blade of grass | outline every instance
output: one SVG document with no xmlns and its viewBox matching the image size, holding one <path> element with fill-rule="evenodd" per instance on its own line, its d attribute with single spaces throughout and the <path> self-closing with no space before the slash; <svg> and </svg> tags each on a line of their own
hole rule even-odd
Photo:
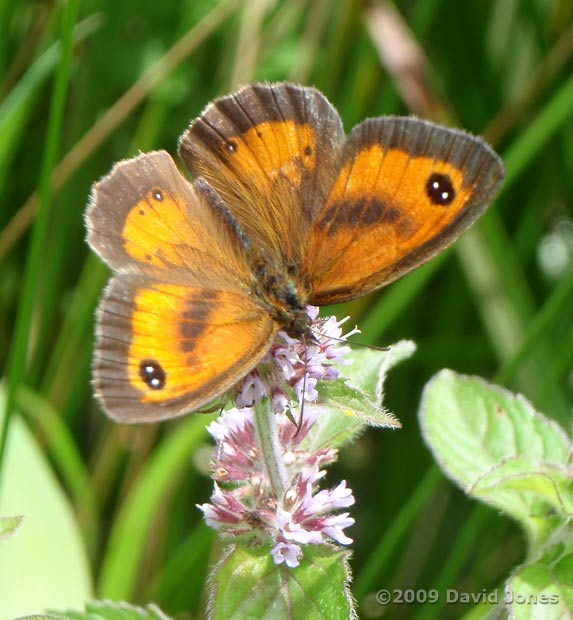
<svg viewBox="0 0 573 620">
<path fill-rule="evenodd" d="M 359 600 L 375 587 L 379 576 L 384 572 L 388 560 L 416 519 L 421 508 L 433 492 L 442 476 L 437 466 L 432 465 L 398 513 L 384 534 L 380 541 L 372 551 L 367 561 L 360 572 L 352 590 L 355 598 Z"/>
<path fill-rule="evenodd" d="M 570 77 L 559 89 L 527 128 L 515 141 L 505 154 L 503 158 L 506 166 L 506 179 L 501 191 L 504 192 L 519 176 L 535 157 L 557 130 L 570 120 L 573 107 L 573 77 Z"/>
<path fill-rule="evenodd" d="M 549 298 L 528 325 L 526 332 L 513 356 L 502 365 L 494 377 L 494 383 L 506 384 L 526 357 L 534 348 L 538 344 L 539 340 L 561 314 L 573 308 L 573 270 L 569 270 L 563 277 Z"/>
<path fill-rule="evenodd" d="M 540 404 L 541 411 L 549 411 L 555 390 L 560 388 L 559 383 L 564 380 L 568 383 L 570 391 L 573 378 L 572 370 L 573 366 L 573 323 L 570 323 L 568 327 L 560 337 L 558 346 L 554 347 L 549 367 L 546 373 L 546 379 L 539 398 Z M 565 415 L 558 419 L 558 420 L 566 430 L 570 425 L 571 419 L 571 400 L 570 398 Z M 570 316 L 570 310 L 573 306 L 573 300 L 570 299 L 567 307 Z"/>
<path fill-rule="evenodd" d="M 571 62 L 571 57 L 573 53 L 573 27 L 565 31 L 547 54 L 535 69 L 518 95 L 492 119 L 483 133 L 484 139 L 493 144 L 498 144 L 523 113 L 537 101 L 542 93 L 549 87 L 567 64 Z"/>
<path fill-rule="evenodd" d="M 497 351 L 500 362 L 507 363 L 515 356 L 526 337 L 527 327 L 533 319 L 535 312 L 532 293 L 513 248 L 513 244 L 507 233 L 499 215 L 496 211 L 492 211 L 456 245 L 468 281 L 472 286 L 476 301 L 493 346 Z M 502 196 L 520 176 L 558 129 L 568 122 L 573 104 L 573 78 L 570 78 L 556 93 L 504 156 L 507 171 L 505 183 L 501 190 Z M 540 391 L 551 355 L 550 350 L 542 343 L 538 343 L 536 355 L 521 363 L 517 386 L 520 391 L 527 391 L 531 396 Z M 555 415 L 563 415 L 568 406 L 568 397 L 562 390 L 556 390 L 551 408 Z"/>
<path fill-rule="evenodd" d="M 205 425 L 214 417 L 201 415 L 189 418 L 176 429 L 156 450 L 149 461 L 143 469 L 125 501 L 111 531 L 107 553 L 103 560 L 98 589 L 98 596 L 118 600 L 129 600 L 133 596 L 138 570 L 154 517 L 170 488 L 187 466 L 189 457 L 193 450 L 206 436 Z"/>
<path fill-rule="evenodd" d="M 236 51 L 234 55 L 235 60 L 229 82 L 229 90 L 234 90 L 243 84 L 252 81 L 260 50 L 261 38 L 261 32 L 264 20 L 273 3 L 268 0 L 255 0 L 243 4 L 241 22 L 238 34 Z"/>
<path fill-rule="evenodd" d="M 8 46 L 11 39 L 10 34 L 10 27 L 11 21 L 10 17 L 12 13 L 13 6 L 17 4 L 16 2 L 12 2 L 9 0 L 0 0 L 0 75 L 4 74 L 8 66 L 9 54 Z"/>
<path fill-rule="evenodd" d="M 53 90 L 48 121 L 47 137 L 42 164 L 40 183 L 40 206 L 33 230 L 24 278 L 23 293 L 18 309 L 15 332 L 9 356 L 8 369 L 8 384 L 4 418 L 0 432 L 0 468 L 6 444 L 10 419 L 14 408 L 17 391 L 26 376 L 26 369 L 37 284 L 40 280 L 40 272 L 46 244 L 51 205 L 51 192 L 52 172 L 56 162 L 63 121 L 67 89 L 69 81 L 74 26 L 79 6 L 78 0 L 71 0 L 62 8 L 61 21 L 61 39 L 62 51 Z"/>
<path fill-rule="evenodd" d="M 133 85 L 107 110 L 66 155 L 54 169 L 52 183 L 53 191 L 59 190 L 84 162 L 142 102 L 157 84 L 186 58 L 226 19 L 230 16 L 238 4 L 238 0 L 226 0 L 216 6 L 198 23 L 193 27 Z M 34 192 L 0 234 L 0 262 L 27 229 L 33 220 L 38 206 L 38 195 Z"/>
<path fill-rule="evenodd" d="M 41 384 L 41 392 L 47 394 L 51 403 L 62 404 L 65 393 L 69 387 L 69 369 L 74 366 L 74 360 L 78 358 L 80 351 L 86 347 L 86 334 L 92 334 L 89 328 L 93 323 L 94 304 L 108 276 L 108 271 L 105 267 L 93 254 L 86 261 L 78 282 L 68 303 L 66 315 L 56 341 L 52 348 L 50 359 Z"/>
<path fill-rule="evenodd" d="M 304 84 L 308 83 L 311 75 L 312 69 L 316 64 L 316 60 L 328 21 L 332 11 L 332 3 L 328 0 L 316 0 L 310 4 L 306 20 L 304 31 L 301 36 L 298 45 L 296 59 L 290 68 L 288 79 L 294 82 Z"/>
<path fill-rule="evenodd" d="M 451 252 L 447 252 L 439 255 L 430 262 L 419 268 L 404 278 L 390 285 L 376 300 L 368 309 L 367 314 L 360 319 L 360 328 L 365 337 L 356 336 L 355 341 L 365 343 L 380 342 L 382 336 L 388 329 L 402 314 L 424 287 L 437 272 L 448 258 Z"/>
<path fill-rule="evenodd" d="M 161 568 L 160 572 L 156 574 L 149 587 L 149 594 L 151 599 L 174 600 L 186 590 L 187 581 L 192 574 L 194 578 L 204 569 L 206 559 L 209 555 L 209 551 L 216 535 L 214 531 L 206 525 L 204 521 L 200 521 L 189 533 Z M 196 592 L 200 595 L 202 590 L 197 582 Z"/>
<path fill-rule="evenodd" d="M 491 514 L 481 505 L 476 505 L 467 519 L 464 520 L 464 526 L 460 536 L 456 537 L 456 541 L 452 546 L 446 562 L 442 566 L 439 572 L 428 589 L 433 589 L 443 594 L 456 583 L 457 578 L 479 540 L 485 527 L 490 521 Z M 420 620 L 426 620 L 440 616 L 442 610 L 447 603 L 445 596 L 441 596 L 435 604 L 422 607 L 416 617 Z"/>
<path fill-rule="evenodd" d="M 44 83 L 61 60 L 61 44 L 59 42 L 53 44 L 35 60 L 0 105 L 0 188 L 4 187 L 5 177 L 9 173 L 11 157 L 14 153 L 34 109 L 34 105 Z M 75 46 L 89 37 L 102 25 L 101 15 L 93 15 L 80 22 L 74 27 L 73 36 L 73 42 Z"/>
</svg>

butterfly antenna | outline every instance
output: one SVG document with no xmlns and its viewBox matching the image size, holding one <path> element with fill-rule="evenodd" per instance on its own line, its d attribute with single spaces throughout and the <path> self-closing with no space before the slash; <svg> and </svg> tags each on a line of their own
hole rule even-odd
<svg viewBox="0 0 573 620">
<path fill-rule="evenodd" d="M 296 431 L 293 436 L 293 440 L 297 437 L 302 427 L 304 419 L 304 406 L 306 390 L 307 371 L 308 355 L 308 347 L 306 339 L 306 336 L 303 335 L 304 353 L 304 367 L 303 382 L 301 404 L 299 420 L 296 424 Z"/>
<path fill-rule="evenodd" d="M 364 343 L 349 341 L 342 338 L 338 338 L 333 336 L 323 334 L 321 337 L 330 339 L 340 343 L 347 344 L 353 347 L 361 347 L 365 348 L 379 351 L 386 352 L 391 350 L 391 346 L 378 346 Z"/>
</svg>

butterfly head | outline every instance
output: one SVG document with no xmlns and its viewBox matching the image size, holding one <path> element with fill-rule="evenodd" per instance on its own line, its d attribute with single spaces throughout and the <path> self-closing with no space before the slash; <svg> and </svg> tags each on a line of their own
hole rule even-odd
<svg viewBox="0 0 573 620">
<path fill-rule="evenodd" d="M 291 268 L 277 266 L 262 255 L 254 261 L 256 266 L 254 270 L 255 276 L 254 286 L 255 296 L 261 300 L 276 323 L 291 337 L 297 339 L 313 339 L 311 328 L 312 321 L 309 317 L 307 308 L 309 295 L 306 284 L 299 275 L 295 265 Z"/>
</svg>

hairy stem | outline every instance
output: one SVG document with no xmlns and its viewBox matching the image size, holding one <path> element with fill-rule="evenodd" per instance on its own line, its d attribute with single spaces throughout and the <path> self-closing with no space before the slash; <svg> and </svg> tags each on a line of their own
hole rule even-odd
<svg viewBox="0 0 573 620">
<path fill-rule="evenodd" d="M 255 430 L 258 444 L 260 448 L 262 461 L 273 491 L 279 503 L 281 503 L 286 489 L 287 481 L 279 441 L 278 431 L 275 414 L 270 410 L 270 400 L 264 399 L 263 401 L 255 405 Z"/>
</svg>

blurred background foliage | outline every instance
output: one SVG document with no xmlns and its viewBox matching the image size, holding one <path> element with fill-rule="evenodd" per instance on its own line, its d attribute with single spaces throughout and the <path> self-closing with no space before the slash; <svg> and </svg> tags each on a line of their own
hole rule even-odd
<svg viewBox="0 0 573 620">
<path fill-rule="evenodd" d="M 207 501 L 212 486 L 205 473 L 209 445 L 203 415 L 157 426 L 123 427 L 108 422 L 92 399 L 90 382 L 94 308 L 109 273 L 86 248 L 83 213 L 92 182 L 108 172 L 113 162 L 158 147 L 175 154 L 178 136 L 210 100 L 252 80 L 289 80 L 318 86 L 338 109 L 347 130 L 366 116 L 412 113 L 484 135 L 507 163 L 507 181 L 497 201 L 480 223 L 448 253 L 382 291 L 333 310 L 339 317 L 349 314 L 363 331 L 358 341 L 382 346 L 404 338 L 416 340 L 418 352 L 388 377 L 386 404 L 404 423 L 401 431 L 372 430 L 343 451 L 331 479 L 346 478 L 356 497 L 353 553 L 354 589 L 362 619 L 381 615 L 371 593 L 381 588 L 456 588 L 471 592 L 497 588 L 526 553 L 520 533 L 508 520 L 470 501 L 438 473 L 421 438 L 416 415 L 423 384 L 442 367 L 478 375 L 518 391 L 570 432 L 573 395 L 573 24 L 571 0 L 416 0 L 364 2 L 357 0 L 191 0 L 179 2 L 4 0 L 0 5 L 0 361 L 9 410 L 23 418 L 40 450 L 40 466 L 55 475 L 73 512 L 73 524 L 89 566 L 91 595 L 141 603 L 155 601 L 167 612 L 183 618 L 202 617 L 207 567 L 219 557 L 220 545 L 202 522 L 195 504 Z M 417 607 L 416 617 L 460 617 L 469 606 Z M 3 472 L 2 486 L 23 486 L 28 463 L 15 456 L 17 467 Z M 413 608 L 409 605 L 386 608 L 386 618 L 412 618 Z M 44 518 L 50 498 L 38 498 L 27 519 Z M 33 563 L 54 562 L 40 544 L 33 547 Z M 17 536 L 0 547 L 0 566 L 9 546 L 26 537 L 26 521 Z M 43 538 L 57 538 L 58 524 L 47 522 Z M 24 601 L 35 588 L 32 577 L 21 585 Z M 3 424 L 2 446 L 16 440 Z M 19 510 L 4 502 L 0 515 Z M 38 489 L 25 488 L 33 502 Z"/>
</svg>

